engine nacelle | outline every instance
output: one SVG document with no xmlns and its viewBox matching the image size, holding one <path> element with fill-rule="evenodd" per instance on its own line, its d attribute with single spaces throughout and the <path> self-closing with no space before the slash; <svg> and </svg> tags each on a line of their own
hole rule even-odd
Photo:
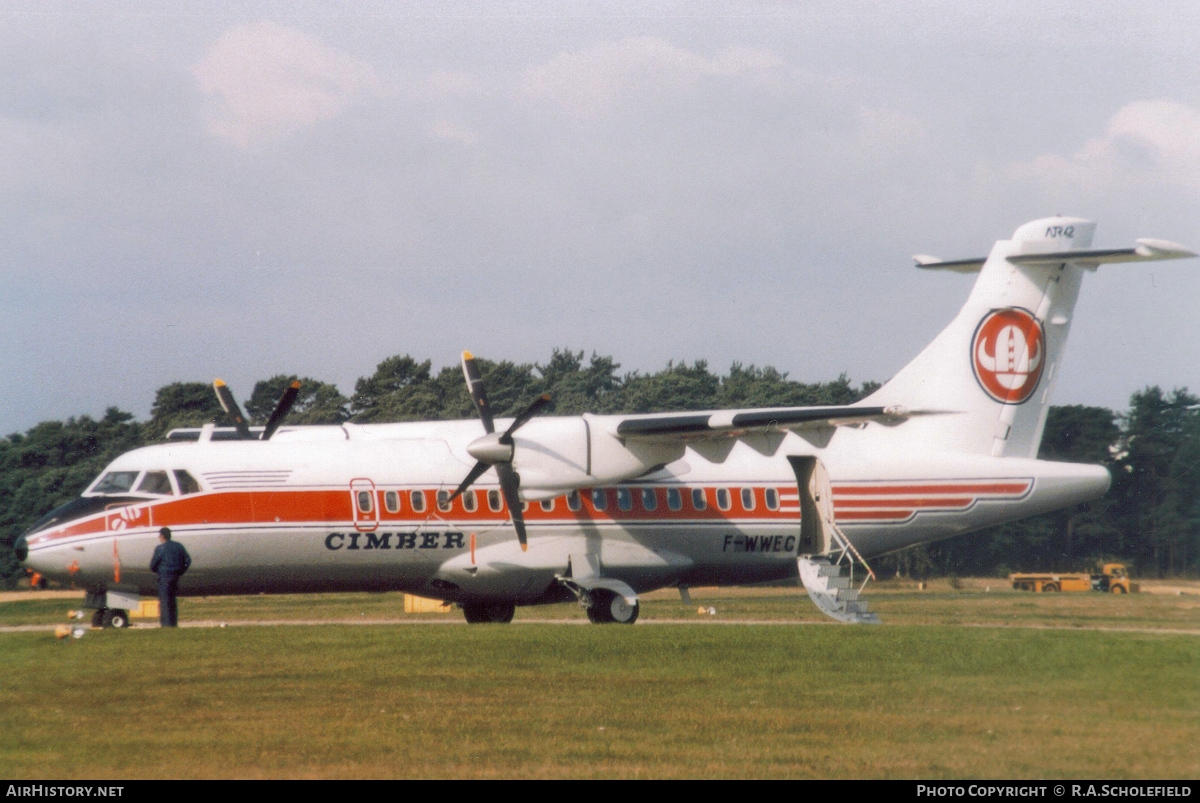
<svg viewBox="0 0 1200 803">
<path fill-rule="evenodd" d="M 548 498 L 573 489 L 608 485 L 640 476 L 657 467 L 681 458 L 685 449 L 684 443 L 662 443 L 626 442 L 614 436 L 616 417 L 584 415 L 579 417 L 534 418 L 514 435 L 513 467 L 521 476 L 521 496 L 529 500 Z"/>
</svg>

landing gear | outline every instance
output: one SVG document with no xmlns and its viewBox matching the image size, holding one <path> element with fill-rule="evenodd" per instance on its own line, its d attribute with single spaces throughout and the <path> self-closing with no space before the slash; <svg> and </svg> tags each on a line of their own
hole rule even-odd
<svg viewBox="0 0 1200 803">
<path fill-rule="evenodd" d="M 555 579 L 575 596 L 579 603 L 585 610 L 589 620 L 595 624 L 617 623 L 632 624 L 637 621 L 640 605 L 634 589 L 624 582 L 613 578 L 598 577 L 593 574 L 578 578 L 567 575 L 556 575 Z M 578 563 L 583 566 L 586 561 L 582 558 Z"/>
<path fill-rule="evenodd" d="M 491 623 L 510 623 L 515 616 L 515 605 L 502 603 L 462 603 L 462 609 L 466 620 L 468 624 Z"/>
<path fill-rule="evenodd" d="M 589 593 L 590 602 L 586 607 L 587 616 L 592 623 L 599 624 L 611 623 L 632 624 L 637 621 L 640 605 L 636 602 L 630 606 L 624 596 L 607 589 L 595 589 Z"/>
</svg>

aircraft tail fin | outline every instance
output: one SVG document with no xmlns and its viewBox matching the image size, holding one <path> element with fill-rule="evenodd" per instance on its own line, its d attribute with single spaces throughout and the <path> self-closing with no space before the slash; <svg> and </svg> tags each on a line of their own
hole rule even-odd
<svg viewBox="0 0 1200 803">
<path fill-rule="evenodd" d="M 980 273 L 967 301 L 956 317 L 916 358 L 862 404 L 952 410 L 955 414 L 913 419 L 887 433 L 901 449 L 907 444 L 992 456 L 1036 457 L 1057 369 L 1062 358 L 1083 274 L 1104 263 L 1158 260 L 1195 256 L 1180 245 L 1160 240 L 1138 240 L 1135 249 L 1092 250 L 1090 246 L 1096 223 L 1078 218 L 1055 217 L 1032 221 L 1018 228 L 1010 239 L 996 242 L 987 258 L 946 262 L 923 254 L 914 257 L 920 268 Z"/>
</svg>

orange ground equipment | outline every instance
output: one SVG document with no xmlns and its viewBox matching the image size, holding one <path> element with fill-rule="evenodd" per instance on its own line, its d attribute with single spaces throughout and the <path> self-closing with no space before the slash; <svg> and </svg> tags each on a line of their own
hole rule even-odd
<svg viewBox="0 0 1200 803">
<path fill-rule="evenodd" d="M 1048 593 L 1061 592 L 1086 591 L 1120 594 L 1135 593 L 1139 591 L 1138 584 L 1130 580 L 1126 567 L 1118 563 L 1105 563 L 1098 567 L 1098 574 L 1022 573 L 1010 574 L 1010 580 L 1014 590 Z"/>
</svg>

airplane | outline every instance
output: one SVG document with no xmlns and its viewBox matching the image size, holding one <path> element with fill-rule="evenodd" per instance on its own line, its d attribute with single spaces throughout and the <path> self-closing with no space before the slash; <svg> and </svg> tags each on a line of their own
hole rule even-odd
<svg viewBox="0 0 1200 803">
<path fill-rule="evenodd" d="M 1103 264 L 1195 257 L 1176 243 L 1141 238 L 1132 249 L 1091 249 L 1094 221 L 1055 216 L 1024 224 L 982 258 L 951 261 L 915 255 L 920 269 L 979 273 L 965 304 L 945 329 L 899 373 L 867 398 L 852 405 L 624 415 L 538 416 L 550 399 L 543 396 L 513 418 L 494 418 L 475 358 L 464 351 L 461 365 L 479 420 L 290 427 L 281 423 L 299 388 L 289 387 L 265 428 L 250 428 L 224 382 L 214 387 L 235 426 L 173 430 L 165 441 L 117 457 L 79 497 L 47 514 L 16 541 L 18 559 L 46 578 L 84 588 L 96 624 L 123 627 L 140 596 L 156 593 L 148 567 L 160 527 L 168 526 L 195 561 L 178 585 L 180 595 L 396 590 L 459 604 L 468 623 L 510 622 L 517 606 L 576 601 L 594 623 L 634 623 L 641 593 L 674 586 L 689 604 L 688 587 L 800 579 L 821 611 L 843 622 L 878 622 L 861 597 L 872 557 L 1098 498 L 1110 487 L 1105 467 L 1035 459 L 1083 275 Z"/>
</svg>

